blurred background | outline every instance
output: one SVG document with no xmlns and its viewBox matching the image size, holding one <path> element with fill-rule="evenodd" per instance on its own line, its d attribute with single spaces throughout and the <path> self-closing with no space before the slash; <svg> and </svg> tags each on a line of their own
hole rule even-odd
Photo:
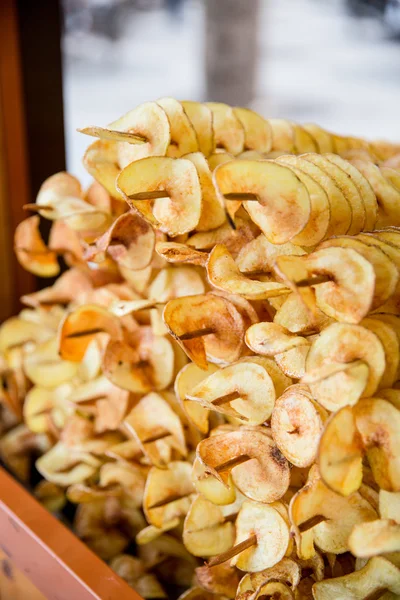
<svg viewBox="0 0 400 600">
<path fill-rule="evenodd" d="M 338 132 L 400 141 L 400 0 L 62 0 L 63 29 L 62 48 L 66 146 L 68 168 L 81 177 L 85 176 L 80 160 L 88 139 L 76 133 L 76 128 L 86 125 L 105 125 L 141 102 L 167 95 L 183 99 L 223 101 L 235 105 L 248 105 L 266 116 L 281 116 L 304 122 L 313 121 Z"/>
</svg>

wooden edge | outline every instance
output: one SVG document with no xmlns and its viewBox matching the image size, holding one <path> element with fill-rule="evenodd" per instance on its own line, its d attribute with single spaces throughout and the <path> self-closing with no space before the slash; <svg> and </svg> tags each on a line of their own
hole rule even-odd
<svg viewBox="0 0 400 600">
<path fill-rule="evenodd" d="M 48 600 L 142 600 L 140 596 L 121 579 L 100 559 L 70 531 L 39 503 L 20 485 L 0 467 L 0 548 L 9 558 L 32 582 Z"/>
</svg>

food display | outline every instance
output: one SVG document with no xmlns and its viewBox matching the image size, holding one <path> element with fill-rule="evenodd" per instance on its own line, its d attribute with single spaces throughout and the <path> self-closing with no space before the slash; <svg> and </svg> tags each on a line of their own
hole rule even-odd
<svg viewBox="0 0 400 600">
<path fill-rule="evenodd" d="M 21 481 L 34 486 L 34 495 L 54 513 L 72 515 L 72 530 L 144 598 L 177 597 L 186 600 L 308 600 L 371 600 L 400 598 L 400 146 L 332 134 L 314 124 L 302 125 L 281 119 L 265 119 L 249 109 L 165 98 L 141 105 L 105 128 L 90 126 L 80 131 L 95 138 L 82 158 L 94 181 L 86 191 L 70 173 L 59 173 L 44 181 L 30 215 L 15 231 L 15 252 L 21 265 L 36 276 L 58 277 L 53 285 L 22 297 L 23 311 L 0 326 L 0 458 Z M 52 221 L 47 241 L 40 232 L 41 218 Z"/>
</svg>

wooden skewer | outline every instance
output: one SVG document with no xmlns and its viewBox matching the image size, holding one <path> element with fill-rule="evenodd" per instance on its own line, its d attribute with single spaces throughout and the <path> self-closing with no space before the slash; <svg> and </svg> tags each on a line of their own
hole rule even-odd
<svg viewBox="0 0 400 600">
<path fill-rule="evenodd" d="M 114 131 L 120 138 L 125 139 L 127 143 L 143 144 L 149 141 L 145 136 L 127 131 L 123 131 L 103 129 L 101 135 L 96 129 L 98 128 L 88 127 L 85 128 L 78 128 L 77 131 L 86 135 L 97 137 L 101 139 L 107 139 L 115 141 Z"/>
<path fill-rule="evenodd" d="M 220 406 L 242 397 L 243 396 L 236 391 L 233 392 L 225 395 L 215 399 L 211 401 L 214 406 Z"/>
<path fill-rule="evenodd" d="M 328 275 L 317 275 L 309 278 L 304 279 L 297 282 L 296 281 L 296 286 L 301 288 L 304 287 L 310 287 L 310 286 L 328 282 L 332 281 L 332 277 Z"/>
<path fill-rule="evenodd" d="M 99 328 L 95 328 L 93 329 L 89 329 L 85 331 L 82 331 L 69 334 L 65 336 L 67 339 L 83 337 L 96 334 L 99 333 L 103 333 L 104 329 Z"/>
<path fill-rule="evenodd" d="M 317 515 L 313 517 L 312 517 L 304 522 L 298 526 L 299 531 L 302 533 L 321 523 L 326 521 L 328 519 L 327 518 L 321 515 Z"/>
<path fill-rule="evenodd" d="M 165 190 L 157 190 L 153 191 L 141 192 L 135 194 L 129 195 L 128 198 L 132 200 L 151 200 L 161 198 L 168 198 L 170 197 L 169 193 Z"/>
<path fill-rule="evenodd" d="M 165 506 L 166 505 L 173 502 L 187 497 L 191 495 L 194 492 L 189 492 L 189 493 L 182 495 L 179 494 L 171 495 L 161 500 L 154 503 L 147 508 L 149 509 L 153 509 Z"/>
<path fill-rule="evenodd" d="M 256 194 L 252 193 L 237 193 L 233 192 L 233 193 L 224 194 L 224 198 L 227 200 L 238 201 L 259 201 L 259 198 Z"/>
<path fill-rule="evenodd" d="M 164 431 L 164 432 L 156 434 L 145 439 L 140 441 L 143 444 L 147 444 L 152 443 L 170 436 L 172 436 L 172 434 L 168 431 Z"/>
<path fill-rule="evenodd" d="M 247 539 L 237 544 L 231 548 L 227 551 L 216 556 L 210 559 L 210 561 L 206 564 L 210 567 L 216 566 L 221 564 L 229 560 L 238 554 L 247 549 L 253 546 L 257 545 L 257 536 L 254 534 Z"/>
<path fill-rule="evenodd" d="M 29 210 L 34 212 L 38 212 L 40 210 L 53 210 L 54 207 L 50 205 L 41 205 L 34 203 L 31 203 L 23 205 L 23 209 L 25 210 Z"/>
<path fill-rule="evenodd" d="M 383 597 L 386 593 L 390 591 L 388 588 L 380 588 L 376 590 L 365 596 L 363 600 L 378 600 Z"/>
<path fill-rule="evenodd" d="M 183 334 L 180 336 L 178 336 L 179 340 L 183 341 L 192 339 L 215 333 L 215 330 L 212 328 L 201 328 L 203 329 L 194 330 L 194 331 Z"/>
<path fill-rule="evenodd" d="M 251 459 L 250 455 L 244 454 L 229 460 L 215 467 L 215 471 L 218 473 L 234 468 L 234 467 L 244 463 Z"/>
</svg>

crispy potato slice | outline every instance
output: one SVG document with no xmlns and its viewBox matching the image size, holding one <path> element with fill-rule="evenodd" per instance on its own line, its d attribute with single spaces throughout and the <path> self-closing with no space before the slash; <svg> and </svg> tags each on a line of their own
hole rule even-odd
<svg viewBox="0 0 400 600">
<path fill-rule="evenodd" d="M 120 577 L 126 581 L 134 590 L 144 598 L 167 598 L 166 593 L 154 574 L 145 572 L 145 566 L 142 561 L 127 554 L 120 554 L 112 559 L 110 565 L 111 569 Z"/>
<path fill-rule="evenodd" d="M 400 424 L 400 412 L 391 404 L 385 400 L 377 398 L 364 398 L 353 408 L 356 421 L 356 426 L 360 434 L 374 478 L 381 488 L 390 492 L 400 492 L 400 440 L 398 435 Z"/>
<path fill-rule="evenodd" d="M 51 327 L 35 322 L 24 319 L 20 316 L 16 317 L 12 317 L 3 322 L 0 326 L 0 352 L 4 353 L 20 346 L 22 347 L 26 344 L 32 343 L 38 343 L 46 341 L 54 336 L 54 331 Z"/>
<path fill-rule="evenodd" d="M 14 237 L 14 248 L 18 261 L 24 269 L 40 277 L 53 277 L 59 274 L 60 270 L 56 253 L 49 249 L 44 242 L 39 231 L 39 223 L 40 219 L 37 215 L 24 220 L 17 226 Z"/>
<path fill-rule="evenodd" d="M 384 176 L 379 167 L 372 162 L 367 160 L 357 159 L 350 160 L 351 164 L 355 166 L 369 182 L 376 196 L 378 204 L 378 214 L 377 227 L 392 225 L 400 225 L 400 213 L 398 208 L 400 199 L 400 191 L 395 188 Z"/>
<path fill-rule="evenodd" d="M 120 265 L 128 269 L 137 270 L 143 269 L 150 264 L 153 254 L 155 243 L 155 235 L 153 230 L 147 222 L 143 219 L 133 210 L 123 214 L 115 220 L 109 229 L 100 237 L 96 239 L 94 244 L 88 247 L 85 252 L 85 259 L 93 261 L 99 260 L 103 260 L 106 254 L 107 254 Z"/>
<path fill-rule="evenodd" d="M 185 398 L 199 403 L 205 408 L 235 417 L 241 422 L 251 425 L 259 425 L 268 419 L 271 415 L 276 395 L 273 381 L 267 370 L 260 364 L 248 361 L 242 361 L 230 365 L 212 374 L 196 385 Z"/>
<path fill-rule="evenodd" d="M 330 153 L 324 155 L 328 160 L 336 165 L 346 172 L 350 177 L 359 191 L 365 207 L 365 216 L 364 231 L 370 231 L 374 229 L 378 216 L 378 203 L 374 192 L 369 182 L 360 171 L 349 162 L 336 154 Z"/>
<path fill-rule="evenodd" d="M 244 243 L 236 259 L 236 263 L 241 272 L 245 275 L 248 273 L 269 273 L 273 272 L 276 257 L 282 255 L 290 255 L 301 256 L 307 253 L 303 249 L 289 242 L 285 244 L 277 245 L 271 244 L 267 239 L 264 234 L 261 234 L 247 243 Z"/>
<path fill-rule="evenodd" d="M 292 239 L 292 243 L 305 247 L 313 247 L 325 238 L 330 224 L 331 216 L 331 209 L 329 199 L 323 187 L 309 175 L 294 165 L 290 165 L 291 170 L 295 173 L 298 178 L 304 185 L 308 192 L 310 200 L 310 216 L 307 224 L 303 230 Z M 275 162 L 286 164 L 284 159 L 282 162 L 278 157 Z"/>
<path fill-rule="evenodd" d="M 59 513 L 65 506 L 67 500 L 64 489 L 51 482 L 42 479 L 34 488 L 34 496 L 46 509 L 53 513 Z"/>
<path fill-rule="evenodd" d="M 295 134 L 293 124 L 292 122 L 284 119 L 268 119 L 268 122 L 272 129 L 272 144 L 271 151 L 274 152 L 278 151 L 282 153 L 282 151 L 290 153 L 294 151 L 294 142 Z"/>
<path fill-rule="evenodd" d="M 199 251 L 186 245 L 187 244 L 172 242 L 160 242 L 156 244 L 156 252 L 169 262 L 179 264 L 186 263 L 198 266 L 205 266 L 209 255 L 205 252 Z"/>
<path fill-rule="evenodd" d="M 400 594 L 400 570 L 386 559 L 382 557 L 373 557 L 363 568 L 359 570 L 344 576 L 318 582 L 313 585 L 313 597 L 317 600 L 336 600 L 340 599 L 353 600 L 364 600 L 367 598 L 384 598 L 387 600 L 395 600 L 396 596 Z"/>
<path fill-rule="evenodd" d="M 178 157 L 191 152 L 195 152 L 199 149 L 198 140 L 194 128 L 181 103 L 170 97 L 165 97 L 157 100 L 157 104 L 162 107 L 167 115 L 170 126 L 170 135 L 171 137 L 169 146 L 167 150 L 167 156 Z"/>
<path fill-rule="evenodd" d="M 201 433 L 207 434 L 209 429 L 209 410 L 198 403 L 187 399 L 194 387 L 210 375 L 218 371 L 218 367 L 212 364 L 208 364 L 207 369 L 201 369 L 194 363 L 187 363 L 179 372 L 176 376 L 174 387 L 175 393 L 178 399 L 181 403 L 186 414 L 192 423 L 194 423 Z"/>
<path fill-rule="evenodd" d="M 302 346 L 310 346 L 310 341 L 305 338 L 292 333 L 283 327 L 275 323 L 265 322 L 253 324 L 246 332 L 245 341 L 249 348 L 255 353 L 267 356 L 274 356 L 277 354 L 283 353 Z"/>
<path fill-rule="evenodd" d="M 390 519 L 400 523 L 400 492 L 388 492 L 384 490 L 379 490 L 379 511 L 381 518 L 386 519 Z"/>
<path fill-rule="evenodd" d="M 181 101 L 181 104 L 185 112 L 189 118 L 196 133 L 200 151 L 207 157 L 213 153 L 215 147 L 213 127 L 213 116 L 209 107 L 203 103 L 191 101 Z"/>
<path fill-rule="evenodd" d="M 227 483 L 231 471 L 234 484 L 245 496 L 253 500 L 263 502 L 272 502 L 281 498 L 289 486 L 289 464 L 271 439 L 261 431 L 243 429 L 207 438 L 199 443 L 196 454 L 206 467 L 206 470 L 223 483 Z"/>
<path fill-rule="evenodd" d="M 192 162 L 183 158 L 176 159 L 158 156 L 145 158 L 134 162 L 125 167 L 118 177 L 117 186 L 128 203 L 141 213 L 141 214 L 149 223 L 165 233 L 174 236 L 186 233 L 196 228 L 200 219 L 202 203 L 201 187 L 196 168 Z M 165 192 L 165 196 L 159 197 L 154 200 L 146 199 L 146 194 L 151 197 L 151 193 Z M 143 199 L 136 199 L 139 194 Z"/>
<path fill-rule="evenodd" d="M 316 141 L 318 145 L 320 153 L 333 152 L 334 150 L 334 146 L 331 134 L 317 125 L 313 123 L 302 124 L 302 127 L 311 134 Z"/>
<path fill-rule="evenodd" d="M 166 337 L 153 335 L 148 328 L 141 328 L 137 333 L 132 334 L 132 344 L 118 340 L 109 342 L 105 351 L 102 365 L 103 371 L 108 379 L 121 388 L 136 393 L 146 393 L 153 390 L 163 390 L 172 382 L 174 365 L 174 353 L 171 343 Z"/>
<path fill-rule="evenodd" d="M 328 174 L 340 190 L 350 205 L 352 212 L 352 219 L 351 226 L 347 234 L 353 235 L 363 230 L 365 225 L 366 215 L 365 206 L 361 195 L 357 187 L 349 175 L 335 163 L 329 161 L 326 157 L 313 153 L 307 153 L 302 156 L 302 158 L 316 165 Z"/>
<path fill-rule="evenodd" d="M 361 396 L 372 396 L 377 389 L 385 369 L 385 355 L 383 346 L 376 334 L 361 326 L 341 323 L 334 323 L 322 331 L 311 347 L 306 364 L 307 375 L 314 374 L 318 377 L 318 370 L 322 369 L 329 365 L 338 366 L 337 373 L 332 368 L 332 375 L 324 380 L 321 372 L 321 379 L 309 384 L 313 395 L 327 410 L 335 411 L 343 406 L 355 404 Z M 353 372 L 356 377 L 352 377 L 351 364 L 361 360 L 367 367 L 367 377 L 365 382 L 365 367 L 359 372 Z M 340 365 L 346 365 L 345 370 L 340 370 Z M 309 381 L 312 377 L 306 377 L 303 382 Z"/>
<path fill-rule="evenodd" d="M 219 150 L 207 157 L 207 158 L 211 171 L 214 171 L 217 166 L 224 163 L 234 159 L 235 158 L 233 154 Z"/>
<path fill-rule="evenodd" d="M 214 171 L 214 181 L 221 195 L 254 194 L 254 201 L 244 201 L 243 205 L 253 221 L 257 224 L 271 243 L 280 244 L 286 243 L 303 230 L 306 226 L 310 216 L 310 200 L 308 192 L 305 186 L 293 172 L 285 166 L 269 161 L 236 160 L 221 165 Z"/>
<path fill-rule="evenodd" d="M 74 361 L 78 362 L 82 360 L 89 345 L 98 333 L 107 333 L 113 339 L 120 339 L 122 334 L 121 325 L 117 317 L 107 310 L 95 304 L 87 304 L 79 307 L 72 312 L 68 313 L 61 323 L 59 333 L 59 350 L 61 358 L 65 360 Z"/>
<path fill-rule="evenodd" d="M 377 514 L 369 502 L 356 492 L 346 498 L 330 490 L 322 481 L 318 475 L 312 479 L 294 495 L 290 503 L 289 510 L 290 520 L 295 534 L 298 551 L 303 537 L 311 534 L 311 541 L 310 552 L 306 555 L 301 556 L 301 558 L 310 558 L 316 552 L 313 548 L 312 539 L 319 548 L 325 552 L 340 554 L 349 550 L 348 541 L 349 536 L 355 524 L 376 520 Z"/>
<path fill-rule="evenodd" d="M 294 148 L 296 154 L 310 153 L 314 153 L 319 152 L 319 147 L 317 142 L 313 135 L 306 129 L 303 126 L 293 122 L 292 124 L 294 132 Z"/>
<path fill-rule="evenodd" d="M 158 394 L 153 392 L 143 397 L 133 408 L 124 421 L 124 425 L 130 433 L 141 445 L 144 453 L 155 466 L 162 468 L 169 464 L 172 449 L 176 450 L 181 456 L 186 456 L 187 452 L 185 438 L 182 424 L 178 416 L 171 408 L 167 402 Z"/>
<path fill-rule="evenodd" d="M 234 155 L 238 154 L 243 151 L 245 142 L 245 130 L 241 122 L 234 112 L 232 108 L 226 104 L 218 102 L 208 102 L 204 104 L 211 110 L 213 117 L 213 129 L 216 148 L 221 148 Z"/>
<path fill-rule="evenodd" d="M 345 406 L 332 415 L 326 425 L 319 444 L 318 453 L 318 465 L 321 476 L 325 484 L 332 490 L 344 496 L 348 496 L 359 489 L 362 482 L 363 474 L 362 462 L 363 454 L 363 449 L 361 437 L 356 427 L 356 422 L 351 406 Z"/>
<path fill-rule="evenodd" d="M 234 114 L 239 120 L 244 128 L 245 134 L 244 147 L 248 150 L 255 150 L 261 152 L 261 153 L 270 151 L 272 146 L 272 128 L 268 120 L 266 120 L 259 114 L 247 108 L 234 107 L 233 110 Z"/>
<path fill-rule="evenodd" d="M 394 292 L 399 279 L 398 271 L 395 264 L 387 254 L 381 249 L 376 246 L 368 245 L 359 239 L 355 239 L 349 236 L 341 236 L 326 241 L 321 244 L 319 248 L 328 248 L 335 247 L 350 248 L 356 251 L 367 260 L 368 260 L 373 267 L 375 275 L 375 284 L 374 295 L 371 308 L 375 309 L 383 304 Z"/>
<path fill-rule="evenodd" d="M 184 592 L 179 596 L 178 600 L 224 600 L 224 596 L 220 595 L 214 594 L 205 590 L 200 587 L 191 587 Z"/>
<path fill-rule="evenodd" d="M 209 501 L 216 505 L 228 505 L 234 502 L 237 496 L 240 492 L 236 491 L 231 478 L 229 476 L 227 483 L 222 483 L 211 474 L 207 473 L 206 468 L 198 458 L 195 458 L 192 469 L 192 481 L 197 491 Z"/>
<path fill-rule="evenodd" d="M 270 582 L 280 582 L 289 583 L 292 590 L 296 589 L 300 582 L 301 576 L 301 567 L 294 559 L 285 557 L 283 559 L 273 566 L 256 573 L 248 573 L 242 577 L 239 583 L 237 591 L 237 600 L 245 600 L 250 596 L 249 592 L 253 593 L 262 586 Z"/>
<path fill-rule="evenodd" d="M 357 557 L 367 558 L 381 554 L 400 551 L 400 525 L 394 521 L 389 519 L 378 519 L 380 520 L 357 524 L 351 533 L 349 539 L 349 545 L 352 553 Z"/>
<path fill-rule="evenodd" d="M 379 385 L 383 388 L 387 387 L 390 388 L 394 383 L 396 381 L 399 367 L 399 343 L 397 335 L 391 326 L 383 321 L 372 318 L 366 318 L 360 324 L 374 333 L 378 337 L 381 342 L 385 352 L 385 369 Z"/>
<path fill-rule="evenodd" d="M 280 163 L 290 166 L 294 166 L 302 170 L 321 186 L 326 193 L 328 197 L 330 205 L 330 216 L 331 214 L 330 225 L 326 233 L 327 238 L 335 234 L 341 234 L 346 233 L 350 230 L 352 223 L 352 208 L 340 189 L 328 174 L 319 167 L 301 157 L 286 155 L 279 157 Z"/>
<path fill-rule="evenodd" d="M 124 199 L 116 187 L 116 180 L 121 170 L 118 165 L 118 146 L 112 141 L 101 139 L 91 144 L 87 149 L 83 157 L 83 165 L 89 173 L 98 183 L 102 185 L 113 198 L 123 201 Z"/>
<path fill-rule="evenodd" d="M 210 283 L 218 289 L 231 293 L 235 293 L 252 300 L 259 300 L 282 295 L 289 293 L 289 289 L 281 283 L 270 281 L 258 281 L 245 277 L 240 271 L 226 247 L 221 244 L 217 244 L 211 252 L 207 262 L 207 273 Z"/>
<path fill-rule="evenodd" d="M 291 293 L 285 300 L 281 307 L 277 311 L 273 319 L 274 323 L 283 327 L 292 333 L 304 335 L 318 332 L 327 326 L 332 323 L 332 319 L 317 308 L 311 315 L 309 311 L 302 301 L 299 294 Z"/>
<path fill-rule="evenodd" d="M 312 310 L 315 302 L 320 310 L 332 318 L 351 323 L 358 323 L 370 310 L 374 299 L 375 287 L 375 272 L 371 263 L 358 252 L 350 248 L 332 246 L 322 248 L 305 257 L 276 257 L 276 272 L 293 290 L 300 295 L 306 305 Z M 318 276 L 329 279 L 319 281 Z M 303 287 L 302 282 L 306 281 L 309 285 Z"/>
<path fill-rule="evenodd" d="M 308 388 L 298 383 L 290 387 L 278 398 L 272 411 L 271 426 L 272 437 L 283 455 L 293 464 L 298 467 L 306 467 L 311 465 L 316 459 L 320 437 L 323 430 L 323 425 L 328 413 L 314 401 Z"/>
<path fill-rule="evenodd" d="M 53 483 L 63 486 L 67 486 L 86 481 L 94 475 L 101 463 L 97 458 L 86 452 L 82 452 L 64 444 L 65 443 L 59 442 L 49 450 L 36 461 L 36 467 L 40 474 L 47 480 Z"/>
<path fill-rule="evenodd" d="M 72 380 L 77 373 L 79 365 L 75 362 L 60 359 L 57 340 L 55 336 L 53 339 L 40 343 L 30 352 L 26 352 L 23 361 L 24 372 L 33 384 L 46 388 L 55 388 L 64 383 Z"/>
<path fill-rule="evenodd" d="M 174 299 L 168 302 L 164 310 L 163 318 L 171 334 L 180 344 L 188 356 L 201 368 L 207 368 L 207 359 L 218 364 L 227 364 L 238 359 L 245 349 L 243 340 L 244 334 L 244 320 L 239 311 L 231 301 L 226 298 L 212 294 L 206 294 Z"/>
<path fill-rule="evenodd" d="M 211 170 L 205 157 L 201 152 L 192 152 L 184 156 L 185 159 L 189 160 L 195 165 L 200 183 L 202 199 L 201 216 L 196 228 L 197 231 L 206 231 L 220 227 L 226 220 L 225 208 L 224 203 L 217 193 L 213 183 Z"/>
<path fill-rule="evenodd" d="M 238 554 L 232 559 L 231 563 L 241 570 L 249 572 L 257 572 L 275 565 L 284 557 L 289 543 L 289 528 L 284 519 L 274 507 L 264 504 L 247 501 L 245 501 L 240 510 L 236 522 L 236 536 L 235 545 L 240 543 L 252 536 L 256 536 L 256 544 Z"/>
<path fill-rule="evenodd" d="M 225 517 L 221 508 L 217 506 L 199 494 L 194 499 L 184 521 L 183 534 L 183 541 L 189 552 L 195 556 L 207 557 L 222 553 L 226 551 L 233 546 L 235 538 L 235 531 L 233 523 L 229 521 L 225 522 Z"/>
<path fill-rule="evenodd" d="M 228 598 L 234 599 L 235 597 L 240 578 L 238 571 L 227 563 L 223 563 L 214 567 L 209 567 L 207 564 L 196 568 L 196 580 L 201 587 L 203 589 L 214 594 L 221 594 Z"/>
<path fill-rule="evenodd" d="M 179 266 L 175 267 L 167 267 L 160 271 L 149 287 L 149 297 L 160 303 L 164 303 L 175 298 L 200 294 L 204 293 L 205 289 L 204 283 L 198 271 L 189 266 Z"/>
<path fill-rule="evenodd" d="M 144 495 L 143 508 L 146 518 L 150 524 L 160 528 L 173 519 L 180 517 L 184 517 L 187 513 L 191 504 L 191 497 L 195 492 L 190 476 L 191 472 L 191 466 L 189 462 L 175 461 L 170 463 L 166 469 L 160 469 L 156 467 L 152 467 L 147 478 Z"/>
<path fill-rule="evenodd" d="M 21 302 L 28 306 L 35 308 L 42 306 L 49 306 L 58 304 L 62 305 L 66 305 L 77 299 L 77 295 L 88 292 L 92 289 L 92 285 L 88 277 L 80 270 L 76 268 L 72 268 L 62 274 L 52 286 L 44 288 L 36 292 L 21 296 Z"/>
</svg>

